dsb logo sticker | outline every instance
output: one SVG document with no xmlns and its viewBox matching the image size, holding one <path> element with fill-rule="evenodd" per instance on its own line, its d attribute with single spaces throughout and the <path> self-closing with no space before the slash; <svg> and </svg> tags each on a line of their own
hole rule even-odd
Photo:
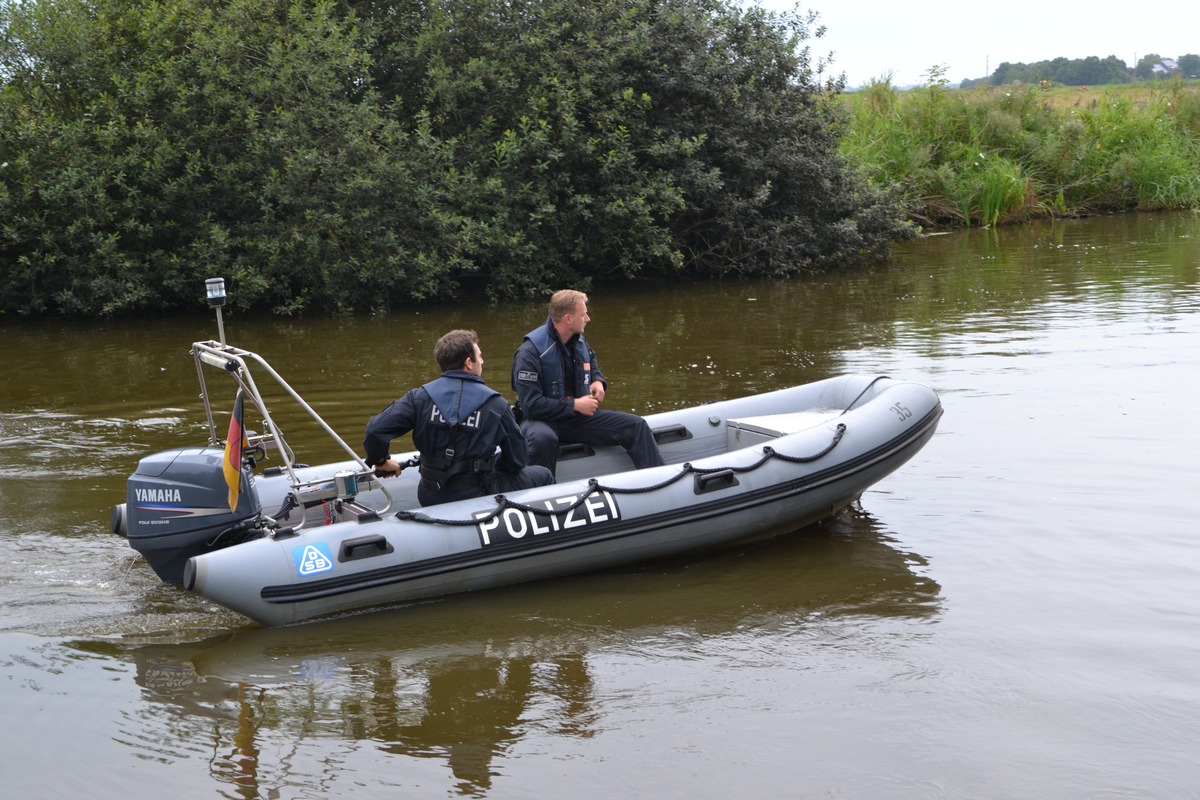
<svg viewBox="0 0 1200 800">
<path fill-rule="evenodd" d="M 299 576 L 305 577 L 326 572 L 332 570 L 335 566 L 329 546 L 322 541 L 298 546 L 292 548 L 293 557 Z"/>
</svg>

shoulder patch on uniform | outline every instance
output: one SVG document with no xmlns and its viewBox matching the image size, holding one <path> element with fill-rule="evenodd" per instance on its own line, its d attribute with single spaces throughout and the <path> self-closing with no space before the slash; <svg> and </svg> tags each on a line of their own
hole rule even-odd
<svg viewBox="0 0 1200 800">
<path fill-rule="evenodd" d="M 532 382 L 537 382 L 539 379 L 539 373 L 537 372 L 525 370 L 519 370 L 516 378 L 521 381 Z"/>
</svg>

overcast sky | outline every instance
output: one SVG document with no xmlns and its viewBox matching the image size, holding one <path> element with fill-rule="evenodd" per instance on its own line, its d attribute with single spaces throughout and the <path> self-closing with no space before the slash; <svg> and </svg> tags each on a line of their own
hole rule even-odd
<svg viewBox="0 0 1200 800">
<path fill-rule="evenodd" d="M 964 79 L 984 78 L 1003 62 L 1028 63 L 1061 57 L 1076 59 L 1114 55 L 1131 67 L 1149 52 L 1172 58 L 1189 53 L 1200 53 L 1200 3 L 1195 0 L 1152 0 L 1142 3 L 1119 3 L 1099 0 L 1085 5 L 1044 0 L 1008 0 L 1000 5 L 940 0 L 913 3 L 900 0 L 803 0 L 800 9 L 817 11 L 828 30 L 824 38 L 810 41 L 814 54 L 835 50 L 834 72 L 845 72 L 849 89 L 857 88 L 890 72 L 894 86 L 924 83 L 931 65 L 947 65 L 945 76 L 954 87 Z M 793 0 L 762 0 L 763 7 L 774 10 L 792 9 Z"/>
</svg>

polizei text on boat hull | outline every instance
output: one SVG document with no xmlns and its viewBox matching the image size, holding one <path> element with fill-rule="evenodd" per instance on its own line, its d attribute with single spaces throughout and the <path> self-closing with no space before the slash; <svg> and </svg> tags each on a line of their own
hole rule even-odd
<svg viewBox="0 0 1200 800">
<path fill-rule="evenodd" d="M 541 501 L 537 511 L 509 506 L 493 516 L 492 512 L 479 512 L 474 516 L 481 520 L 477 527 L 482 546 L 490 546 L 525 541 L 547 535 L 569 535 L 594 526 L 612 522 L 620 518 L 620 511 L 613 495 L 605 490 L 582 495 L 578 494 Z M 539 509 L 544 505 L 545 511 Z"/>
</svg>

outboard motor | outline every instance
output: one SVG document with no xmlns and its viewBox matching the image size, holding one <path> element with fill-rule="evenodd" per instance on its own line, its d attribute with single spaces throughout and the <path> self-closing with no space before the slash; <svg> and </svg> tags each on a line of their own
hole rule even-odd
<svg viewBox="0 0 1200 800">
<path fill-rule="evenodd" d="M 243 460 L 237 506 L 231 513 L 228 503 L 228 489 L 222 468 L 224 451 L 220 446 L 173 449 L 142 458 L 128 481 L 126 502 L 114 508 L 111 525 L 114 532 L 126 534 L 130 545 L 141 554 L 164 581 L 182 584 L 184 565 L 190 557 L 263 535 L 259 524 L 261 504 L 254 486 L 253 463 Z"/>
</svg>

